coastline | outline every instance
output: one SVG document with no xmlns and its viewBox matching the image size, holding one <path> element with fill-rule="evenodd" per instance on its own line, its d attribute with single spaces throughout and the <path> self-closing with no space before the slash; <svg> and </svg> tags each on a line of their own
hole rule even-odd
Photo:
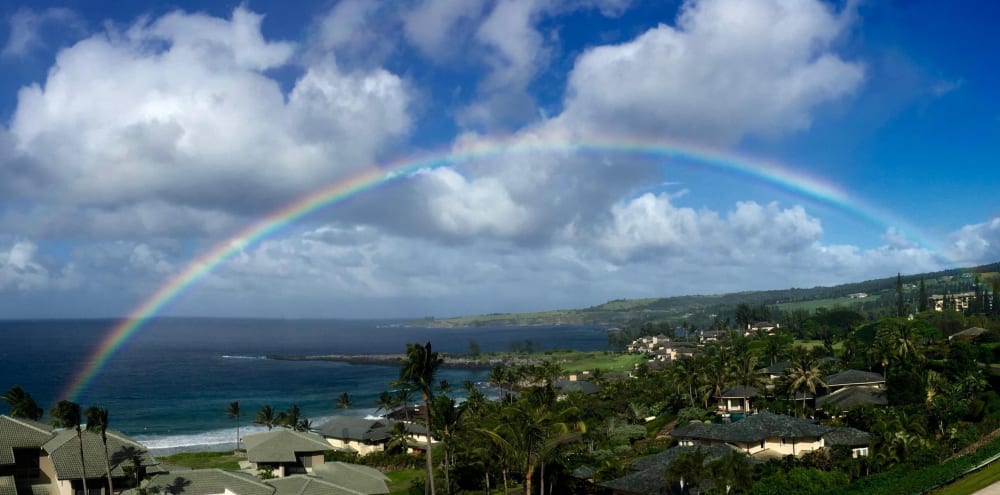
<svg viewBox="0 0 1000 495">
<path fill-rule="evenodd" d="M 341 354 L 307 355 L 274 354 L 267 356 L 267 359 L 287 361 L 325 361 L 342 362 L 350 364 L 386 366 L 399 366 L 404 354 L 372 354 L 350 355 Z M 492 368 L 498 365 L 521 364 L 535 361 L 530 359 L 505 357 L 488 357 L 478 358 L 450 355 L 442 353 L 443 362 L 441 366 L 447 368 L 483 370 Z"/>
</svg>

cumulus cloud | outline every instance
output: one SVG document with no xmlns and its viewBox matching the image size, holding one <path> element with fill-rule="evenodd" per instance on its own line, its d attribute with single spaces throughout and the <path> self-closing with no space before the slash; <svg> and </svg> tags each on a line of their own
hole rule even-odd
<svg viewBox="0 0 1000 495">
<path fill-rule="evenodd" d="M 295 52 L 294 44 L 266 40 L 259 31 L 263 17 L 239 7 L 229 19 L 176 12 L 151 21 L 141 21 L 125 31 L 98 34 L 62 51 L 44 84 L 22 88 L 8 136 L 17 152 L 35 160 L 30 174 L 42 175 L 45 181 L 33 181 L 11 161 L 0 162 L 0 175 L 6 183 L 23 184 L 21 195 L 36 198 L 59 198 L 62 203 L 112 210 L 127 205 L 156 203 L 241 214 L 256 214 L 325 183 L 370 165 L 385 148 L 410 131 L 409 91 L 403 79 L 383 69 L 344 71 L 332 61 L 308 66 L 287 95 L 265 71 L 286 66 Z M 144 232 L 159 232 L 156 224 Z"/>
<path fill-rule="evenodd" d="M 0 245 L 0 291 L 37 291 L 51 289 L 64 289 L 76 286 L 79 282 L 74 266 L 70 264 L 54 271 L 38 260 L 38 248 L 34 242 L 22 240 L 13 243 L 5 249 Z"/>
<path fill-rule="evenodd" d="M 467 39 L 483 14 L 487 0 L 421 0 L 408 11 L 402 14 L 404 32 L 408 41 L 414 45 L 425 55 L 436 61 L 445 61 L 459 51 L 464 44 L 455 41 Z"/>
<path fill-rule="evenodd" d="M 10 33 L 7 41 L 0 51 L 0 55 L 7 57 L 22 57 L 27 55 L 33 50 L 46 45 L 40 33 L 45 26 L 52 24 L 56 24 L 71 31 L 78 31 L 82 28 L 83 22 L 78 15 L 68 8 L 49 8 L 39 11 L 21 8 L 8 19 Z"/>
<path fill-rule="evenodd" d="M 948 257 L 960 263 L 975 264 L 996 262 L 1000 257 L 1000 217 L 994 217 L 988 221 L 976 224 L 967 225 L 951 235 L 952 243 L 945 251 Z"/>
<path fill-rule="evenodd" d="M 752 0 L 688 0 L 682 7 L 675 26 L 661 25 L 624 44 L 594 47 L 578 58 L 570 75 L 561 124 L 585 132 L 611 132 L 629 135 L 667 135 L 674 138 L 729 145 L 748 134 L 771 136 L 810 127 L 812 111 L 819 105 L 840 99 L 857 89 L 865 76 L 861 63 L 845 61 L 832 50 L 835 41 L 845 32 L 850 15 L 833 13 L 828 5 L 820 1 Z"/>
</svg>

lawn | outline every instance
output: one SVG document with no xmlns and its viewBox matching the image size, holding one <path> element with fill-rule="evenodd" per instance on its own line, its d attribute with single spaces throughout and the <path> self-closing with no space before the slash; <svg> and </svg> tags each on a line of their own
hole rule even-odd
<svg viewBox="0 0 1000 495">
<path fill-rule="evenodd" d="M 605 371 L 623 372 L 633 370 L 636 364 L 646 361 L 646 357 L 639 355 L 617 354 L 600 351 L 592 351 L 588 352 L 559 352 L 546 356 L 559 364 L 566 373 L 578 372 L 586 370 L 593 371 L 598 368 Z"/>
<path fill-rule="evenodd" d="M 802 309 L 810 311 L 814 311 L 820 307 L 833 308 L 838 306 L 852 308 L 860 305 L 868 301 L 872 298 L 878 298 L 878 295 L 869 295 L 869 298 L 859 299 L 844 297 L 792 302 L 788 303 L 781 303 L 776 306 L 782 311 L 789 311 L 797 309 Z"/>
<path fill-rule="evenodd" d="M 817 347 L 822 347 L 823 343 L 822 340 L 795 340 L 792 346 L 802 347 L 808 350 L 811 350 Z M 843 350 L 843 341 L 839 341 L 833 344 L 833 348 L 836 350 Z"/>
<path fill-rule="evenodd" d="M 400 470 L 386 473 L 386 476 L 390 478 L 390 482 L 387 483 L 391 495 L 400 495 L 409 493 L 412 482 L 417 479 L 423 479 L 424 473 L 424 469 L 414 469 L 412 470 Z"/>
<path fill-rule="evenodd" d="M 217 468 L 225 470 L 238 470 L 240 461 L 247 459 L 233 455 L 232 451 L 228 452 L 211 452 L 181 453 L 159 458 L 160 461 L 171 464 L 188 467 L 194 469 L 202 469 Z"/>
<path fill-rule="evenodd" d="M 969 495 L 994 483 L 1000 481 L 1000 462 L 994 462 L 981 470 L 964 477 L 957 481 L 939 490 L 931 493 L 935 495 Z"/>
</svg>

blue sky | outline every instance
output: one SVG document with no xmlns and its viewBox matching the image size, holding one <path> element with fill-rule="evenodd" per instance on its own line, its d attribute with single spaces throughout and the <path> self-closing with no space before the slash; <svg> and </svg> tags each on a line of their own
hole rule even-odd
<svg viewBox="0 0 1000 495">
<path fill-rule="evenodd" d="M 167 308 L 167 314 L 303 317 L 422 316 L 589 306 L 610 299 L 822 285 L 1000 261 L 1000 200 L 995 145 L 1000 139 L 998 44 L 990 26 L 1000 7 L 990 2 L 826 2 L 818 0 L 703 0 L 643 2 L 638 0 L 415 0 L 402 2 L 345 0 L 316 2 L 168 2 L 6 2 L 0 6 L 0 267 L 0 317 L 122 316 L 197 256 L 284 204 L 373 166 L 431 150 L 459 150 L 500 141 L 525 143 L 606 138 L 659 140 L 777 164 L 848 193 L 854 208 L 839 206 L 748 175 L 729 173 L 696 161 L 610 152 L 495 153 L 484 159 L 410 174 L 320 211 L 232 257 Z"/>
</svg>

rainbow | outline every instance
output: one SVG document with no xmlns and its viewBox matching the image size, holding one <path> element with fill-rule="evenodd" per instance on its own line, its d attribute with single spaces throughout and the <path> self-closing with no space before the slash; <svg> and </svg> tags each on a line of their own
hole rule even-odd
<svg viewBox="0 0 1000 495">
<path fill-rule="evenodd" d="M 803 174 L 779 163 L 723 152 L 706 147 L 664 140 L 620 139 L 576 139 L 557 136 L 529 140 L 513 138 L 497 139 L 475 143 L 460 148 L 402 159 L 380 166 L 372 166 L 352 176 L 319 189 L 271 213 L 195 258 L 170 278 L 109 331 L 63 392 L 62 397 L 75 401 L 101 371 L 108 361 L 147 321 L 226 260 L 247 247 L 272 235 L 309 214 L 396 178 L 423 169 L 430 169 L 503 155 L 519 155 L 557 152 L 634 154 L 669 159 L 689 160 L 718 170 L 755 178 L 815 201 L 835 207 L 880 227 L 888 226 L 887 215 L 849 195 L 833 184 Z"/>
</svg>

